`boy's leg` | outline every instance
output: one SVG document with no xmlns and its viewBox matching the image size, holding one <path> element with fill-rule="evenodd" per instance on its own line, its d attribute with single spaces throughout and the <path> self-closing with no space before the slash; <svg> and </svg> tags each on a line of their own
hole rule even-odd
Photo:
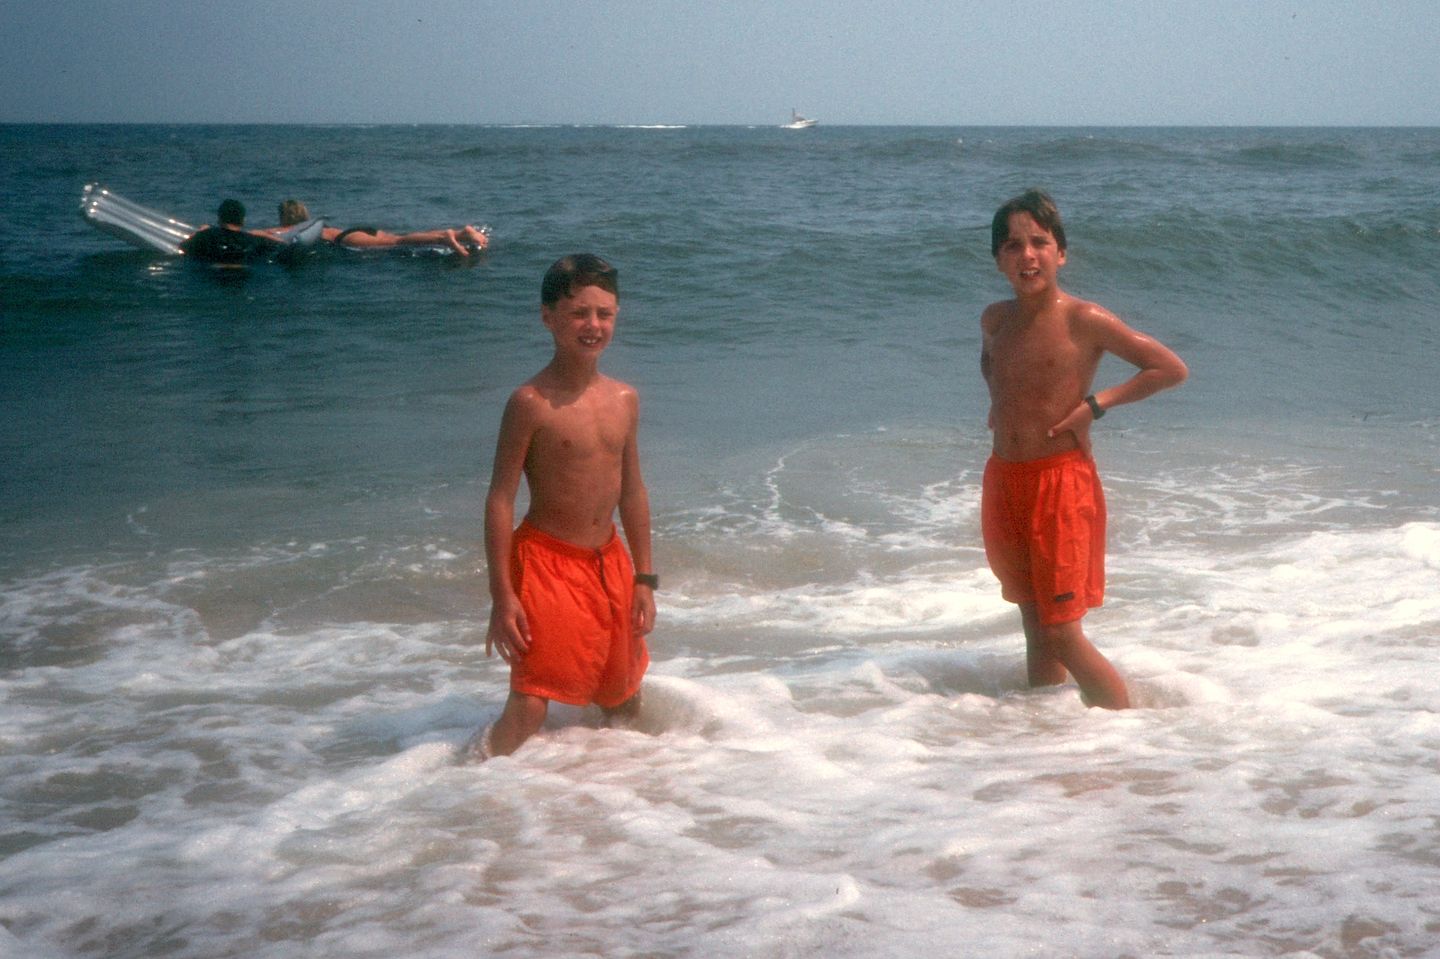
<svg viewBox="0 0 1440 959">
<path fill-rule="evenodd" d="M 1027 650 L 1027 679 L 1031 688 L 1064 684 L 1068 677 L 1066 667 L 1046 644 L 1039 617 L 1038 609 L 1035 603 L 1021 603 L 1020 609 Z"/>
<path fill-rule="evenodd" d="M 548 699 L 511 691 L 501 716 L 492 727 L 490 733 L 490 752 L 496 756 L 506 756 L 511 754 L 543 725 L 548 712 Z"/>
<path fill-rule="evenodd" d="M 602 709 L 606 727 L 614 725 L 617 721 L 621 723 L 631 723 L 639 716 L 642 702 L 642 690 L 637 690 L 630 698 L 616 706 Z"/>
<path fill-rule="evenodd" d="M 1067 670 L 1080 687 L 1082 698 L 1087 705 L 1113 709 L 1127 709 L 1130 705 L 1127 687 L 1119 673 L 1085 636 L 1081 620 L 1049 625 L 1040 624 L 1032 606 L 1033 630 L 1030 617 L 1025 619 L 1027 636 L 1027 665 L 1031 685 L 1054 685 L 1064 681 L 1064 674 Z"/>
</svg>

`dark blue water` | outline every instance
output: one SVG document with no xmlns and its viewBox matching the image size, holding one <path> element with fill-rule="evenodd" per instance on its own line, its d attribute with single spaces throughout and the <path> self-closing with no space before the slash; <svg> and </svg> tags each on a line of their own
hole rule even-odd
<svg viewBox="0 0 1440 959">
<path fill-rule="evenodd" d="M 9 556 L 90 540 L 147 499 L 259 483 L 295 492 L 293 524 L 308 524 L 308 508 L 388 488 L 468 482 L 484 470 L 500 397 L 546 358 L 534 311 L 536 278 L 555 255 L 584 248 L 601 252 L 623 268 L 625 327 L 610 363 L 646 395 L 649 442 L 662 462 L 783 437 L 899 422 L 974 424 L 981 396 L 974 360 L 978 309 L 1006 292 L 988 255 L 986 227 L 995 204 L 1022 187 L 1040 183 L 1059 198 L 1071 228 L 1070 289 L 1105 304 L 1181 351 L 1197 374 L 1156 416 L 1177 427 L 1239 432 L 1346 434 L 1358 424 L 1435 423 L 1437 176 L 1440 136 L 1433 130 L 1116 130 L 822 129 L 507 129 L 450 127 L 93 127 L 8 127 L 0 131 L 0 169 L 5 185 L 3 260 L 3 494 Z M 483 220 L 497 229 L 496 249 L 476 265 L 385 259 L 315 262 L 221 278 L 131 250 L 75 215 L 81 185 L 92 180 L 184 219 L 203 223 L 221 196 L 241 197 L 259 226 L 280 198 L 297 195 L 333 221 L 412 229 Z"/>
</svg>

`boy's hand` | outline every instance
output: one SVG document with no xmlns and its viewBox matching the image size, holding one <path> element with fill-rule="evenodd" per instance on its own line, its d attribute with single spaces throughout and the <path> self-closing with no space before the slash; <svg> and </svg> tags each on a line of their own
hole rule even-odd
<svg viewBox="0 0 1440 959">
<path fill-rule="evenodd" d="M 641 585 L 636 585 L 634 589 L 634 598 L 632 604 L 632 620 L 635 631 L 640 635 L 646 635 L 653 629 L 656 613 L 653 591 L 649 586 Z"/>
<path fill-rule="evenodd" d="M 1090 435 L 1090 428 L 1094 418 L 1088 403 L 1082 402 L 1067 416 L 1048 430 L 1048 437 L 1053 438 L 1068 431 L 1076 437 L 1077 444 L 1087 457 L 1092 456 L 1092 447 Z"/>
<path fill-rule="evenodd" d="M 512 663 L 529 651 L 530 635 L 523 608 L 516 597 L 510 597 L 506 600 L 493 603 L 486 639 L 486 656 L 492 655 L 492 649 L 497 652 L 506 663 Z"/>
</svg>

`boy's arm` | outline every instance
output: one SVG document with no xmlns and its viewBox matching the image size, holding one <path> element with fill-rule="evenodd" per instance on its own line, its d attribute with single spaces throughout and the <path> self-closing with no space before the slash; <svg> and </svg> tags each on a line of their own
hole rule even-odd
<svg viewBox="0 0 1440 959">
<path fill-rule="evenodd" d="M 1080 322 L 1088 337 L 1103 352 L 1109 352 L 1137 367 L 1137 372 L 1127 380 L 1091 394 L 1103 413 L 1115 406 L 1137 402 L 1181 383 L 1188 377 L 1188 368 L 1178 355 L 1157 340 L 1131 328 L 1109 311 L 1093 304 L 1086 304 L 1080 317 Z M 1096 417 L 1088 402 L 1082 400 L 1064 419 L 1051 428 L 1050 436 L 1072 430 L 1087 455 L 1090 451 L 1089 426 Z"/>
<path fill-rule="evenodd" d="M 637 573 L 654 573 L 651 543 L 651 523 L 648 492 L 642 477 L 638 447 L 638 397 L 632 393 L 631 425 L 622 458 L 621 492 L 619 506 L 621 523 Z M 635 630 L 641 635 L 646 635 L 653 629 L 656 612 L 653 590 L 648 585 L 635 584 L 632 617 Z"/>
<path fill-rule="evenodd" d="M 513 584 L 510 561 L 513 536 L 515 502 L 531 438 L 535 427 L 521 391 L 517 391 L 507 403 L 502 419 L 485 511 L 485 544 L 492 609 L 486 639 L 486 656 L 496 650 L 508 664 L 528 650 L 530 639 L 528 625 Z"/>
<path fill-rule="evenodd" d="M 991 354 L 991 341 L 995 330 L 999 323 L 1001 304 L 995 303 L 985 308 L 981 315 L 981 334 L 982 340 L 980 362 L 982 376 L 988 386 L 990 381 L 992 365 Z M 993 398 L 987 413 L 987 429 L 993 431 L 995 427 L 995 412 Z"/>
</svg>

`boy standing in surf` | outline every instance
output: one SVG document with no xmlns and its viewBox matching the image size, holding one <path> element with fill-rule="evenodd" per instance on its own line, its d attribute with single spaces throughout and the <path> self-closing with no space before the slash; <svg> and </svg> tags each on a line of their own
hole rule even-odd
<svg viewBox="0 0 1440 959">
<path fill-rule="evenodd" d="M 598 360 L 613 338 L 618 309 L 618 273 L 609 263 L 589 253 L 560 258 L 543 277 L 540 316 L 555 342 L 550 364 L 512 393 L 503 415 L 486 505 L 485 538 L 492 608 L 486 641 L 487 656 L 495 649 L 511 667 L 510 694 L 500 718 L 467 747 L 471 756 L 509 755 L 542 726 L 551 700 L 581 707 L 596 702 L 611 716 L 631 716 L 638 710 L 640 685 L 650 657 L 643 637 L 654 627 L 657 578 L 652 571 L 649 501 L 641 473 L 637 442 L 639 403 L 635 389 L 598 372 Z M 514 529 L 515 500 L 522 474 L 529 489 L 529 509 L 523 521 Z M 630 553 L 617 533 L 614 518 L 617 508 Z"/>
<path fill-rule="evenodd" d="M 1090 425 L 1114 406 L 1136 402 L 1184 381 L 1189 372 L 1183 361 L 1163 344 L 1134 330 L 1102 306 L 1066 294 L 1058 285 L 1058 272 L 1067 259 L 1065 233 L 1057 207 L 1047 194 L 1032 189 L 1000 206 L 992 220 L 992 256 L 1014 290 L 1015 298 L 990 305 L 983 311 L 981 368 L 992 399 L 987 423 L 993 432 L 992 454 L 985 467 L 982 495 L 982 526 L 988 562 L 1001 583 L 1003 598 L 1019 605 L 1027 647 L 1027 675 L 1031 687 L 1064 683 L 1067 672 L 1076 679 L 1086 704 L 1120 710 L 1130 705 L 1126 684 L 1116 669 L 1087 639 L 1080 623 L 1087 610 L 1103 603 L 1106 504 L 1091 453 Z M 1109 352 L 1139 368 L 1127 381 L 1091 393 L 1092 382 L 1103 354 Z"/>
</svg>

